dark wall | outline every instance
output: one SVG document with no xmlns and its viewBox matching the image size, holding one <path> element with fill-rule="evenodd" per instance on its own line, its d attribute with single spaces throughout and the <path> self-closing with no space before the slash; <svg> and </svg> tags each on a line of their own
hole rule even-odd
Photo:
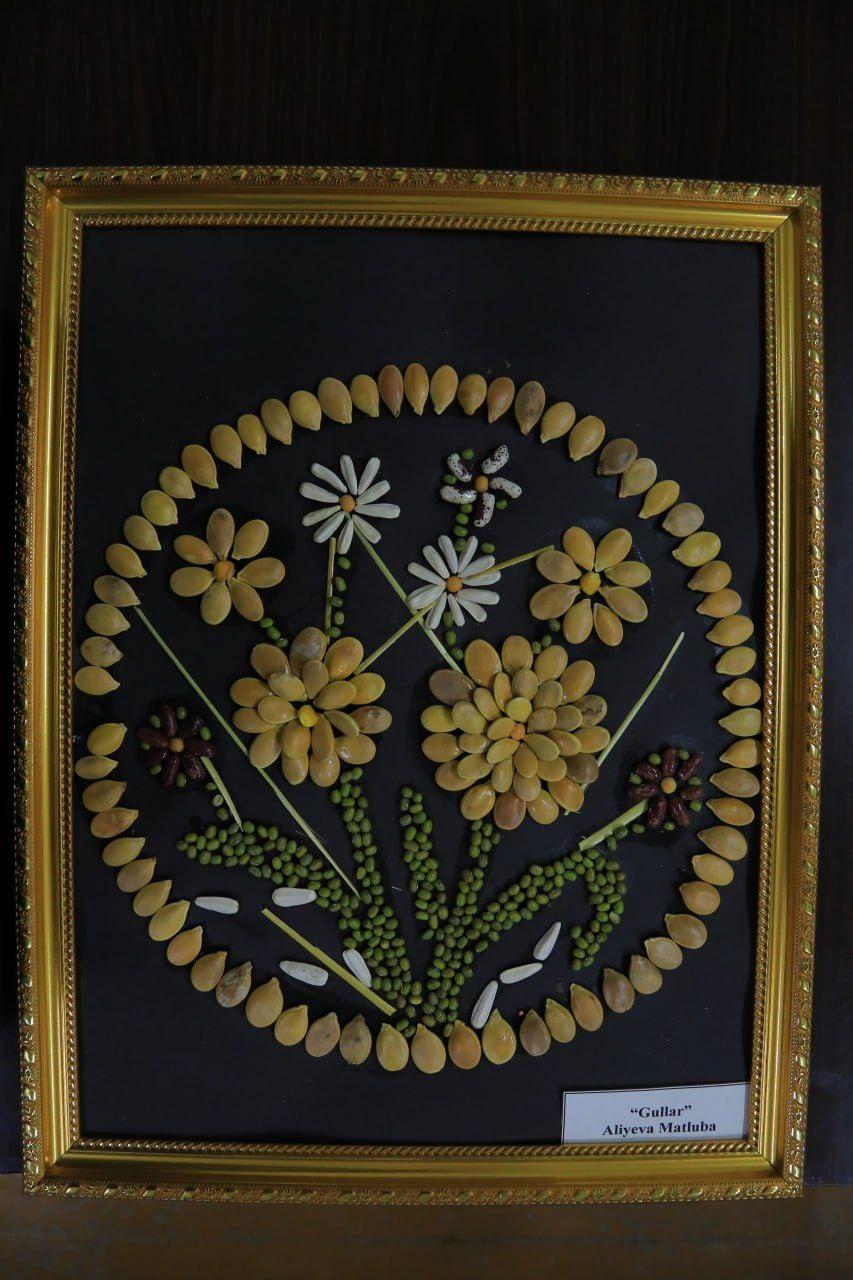
<svg viewBox="0 0 853 1280">
<path fill-rule="evenodd" d="M 351 162 L 552 169 L 818 184 L 823 186 L 826 276 L 829 547 L 823 839 L 807 1174 L 812 1181 L 853 1180 L 853 1156 L 846 1134 L 853 1112 L 848 1064 L 851 1056 L 850 934 L 845 906 L 851 894 L 848 834 L 852 816 L 842 732 L 850 717 L 851 659 L 844 620 L 850 612 L 842 549 L 851 539 L 851 513 L 843 498 L 851 471 L 849 424 L 853 410 L 853 369 L 844 345 L 853 319 L 853 268 L 850 254 L 853 10 L 848 4 L 660 0 L 512 3 L 451 0 L 240 2 L 8 3 L 0 16 L 0 118 L 4 132 L 0 199 L 0 401 L 6 426 L 6 472 L 12 473 L 23 167 L 27 164 L 216 162 Z M 10 857 L 2 862 L 0 1002 L 0 1168 L 14 1168 L 18 1159 Z"/>
</svg>

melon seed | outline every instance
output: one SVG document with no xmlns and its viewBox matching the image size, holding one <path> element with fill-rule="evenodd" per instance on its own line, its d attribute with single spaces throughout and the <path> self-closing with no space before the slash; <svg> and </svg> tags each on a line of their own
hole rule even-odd
<svg viewBox="0 0 853 1280">
<path fill-rule="evenodd" d="M 446 364 L 441 366 L 435 371 L 430 382 L 430 395 L 435 413 L 439 415 L 452 403 L 455 397 L 459 383 L 458 375 L 452 367 Z"/>
<path fill-rule="evenodd" d="M 216 951 L 200 956 L 194 963 L 190 973 L 190 980 L 193 988 L 201 992 L 209 992 L 216 987 L 224 971 L 226 956 L 226 951 Z"/>
<path fill-rule="evenodd" d="M 741 768 L 731 767 L 714 773 L 710 779 L 711 783 L 726 794 L 737 798 L 748 799 L 757 795 L 760 790 L 760 783 L 753 773 Z"/>
<path fill-rule="evenodd" d="M 664 480 L 656 482 L 646 495 L 644 502 L 638 514 L 643 519 L 648 519 L 660 514 L 667 510 L 677 501 L 680 491 L 680 487 L 677 482 L 670 480 Z"/>
<path fill-rule="evenodd" d="M 635 442 L 628 438 L 618 437 L 609 441 L 603 448 L 598 460 L 597 473 L 605 476 L 618 475 L 627 470 L 637 458 L 638 450 Z"/>
<path fill-rule="evenodd" d="M 748 826 L 754 819 L 755 815 L 752 807 L 742 800 L 731 797 L 725 796 L 707 801 L 707 806 L 720 821 L 734 827 Z"/>
<path fill-rule="evenodd" d="M 605 425 L 601 419 L 590 415 L 581 419 L 573 426 L 569 435 L 568 446 L 569 455 L 572 461 L 578 461 L 590 455 L 600 446 L 605 436 Z"/>
<path fill-rule="evenodd" d="M 376 381 L 370 376 L 366 374 L 357 374 L 351 381 L 349 389 L 352 402 L 355 408 L 366 416 L 376 418 L 379 414 L 379 391 Z"/>
<path fill-rule="evenodd" d="M 605 1002 L 612 1012 L 621 1014 L 630 1010 L 633 1006 L 635 999 L 635 990 L 630 980 L 622 973 L 614 969 L 605 967 L 603 973 L 603 996 Z"/>
<path fill-rule="evenodd" d="M 402 374 L 396 365 L 386 365 L 379 372 L 377 382 L 379 393 L 386 406 L 395 418 L 399 416 L 404 394 L 404 386 Z"/>
<path fill-rule="evenodd" d="M 604 1015 L 602 1005 L 598 998 L 593 992 L 578 984 L 571 984 L 570 991 L 570 1002 L 573 1015 L 578 1025 L 583 1029 L 589 1032 L 593 1032 L 599 1029 L 602 1024 Z"/>
<path fill-rule="evenodd" d="M 560 401 L 549 406 L 542 418 L 540 426 L 540 437 L 543 443 L 567 434 L 575 423 L 576 413 L 573 405 L 566 401 Z"/>
<path fill-rule="evenodd" d="M 228 1008 L 237 1006 L 248 996 L 251 985 L 252 964 L 249 960 L 242 964 L 231 968 L 223 974 L 216 985 L 216 1000 L 223 1007 Z"/>
<path fill-rule="evenodd" d="M 372 1034 L 363 1016 L 358 1013 L 343 1029 L 340 1036 L 339 1047 L 341 1055 L 346 1062 L 352 1065 L 360 1065 L 365 1062 L 371 1051 L 373 1040 Z"/>
<path fill-rule="evenodd" d="M 738 830 L 730 826 L 720 825 L 697 832 L 699 840 L 714 853 L 731 861 L 741 860 L 747 854 L 747 842 L 745 836 Z"/>
<path fill-rule="evenodd" d="M 691 860 L 692 866 L 697 877 L 709 884 L 719 886 L 730 884 L 734 876 L 734 870 L 729 862 L 713 853 L 695 854 Z"/>
<path fill-rule="evenodd" d="M 252 1026 L 258 1028 L 265 1028 L 270 1026 L 277 1020 L 283 1009 L 284 1001 L 278 977 L 271 977 L 268 982 L 257 987 L 251 992 L 246 1003 L 246 1018 Z"/>
<path fill-rule="evenodd" d="M 444 1067 L 446 1060 L 446 1051 L 443 1041 L 431 1030 L 419 1022 L 411 1046 L 411 1058 L 415 1066 L 422 1072 L 426 1074 L 434 1074 L 438 1072 Z"/>
<path fill-rule="evenodd" d="M 697 949 L 704 945 L 707 938 L 707 929 L 703 922 L 693 915 L 679 914 L 668 914 L 663 917 L 665 925 L 670 936 L 679 946 L 691 949 Z"/>
<path fill-rule="evenodd" d="M 200 925 L 177 934 L 169 941 L 166 951 L 166 957 L 169 963 L 177 967 L 181 967 L 191 963 L 198 957 L 201 948 L 203 936 L 202 928 Z"/>
<path fill-rule="evenodd" d="M 298 426 L 307 430 L 316 431 L 320 429 L 322 418 L 321 404 L 313 394 L 305 390 L 298 390 L 289 396 L 288 409 L 293 422 Z"/>
<path fill-rule="evenodd" d="M 676 969 L 681 965 L 683 958 L 681 950 L 677 943 L 670 938 L 661 936 L 645 940 L 644 945 L 648 958 L 659 970 L 667 971 Z"/>
<path fill-rule="evenodd" d="M 290 1047 L 302 1042 L 307 1032 L 308 1026 L 308 1010 L 305 1004 L 289 1008 L 282 1012 L 275 1023 L 274 1032 L 275 1039 L 281 1044 Z"/>
<path fill-rule="evenodd" d="M 535 1009 L 530 1009 L 525 1016 L 520 1026 L 519 1037 L 522 1047 L 529 1056 L 534 1057 L 543 1056 L 551 1047 L 551 1034 L 545 1022 Z"/>
<path fill-rule="evenodd" d="M 532 380 L 523 384 L 520 388 L 515 399 L 514 411 L 517 424 L 523 435 L 527 435 L 540 420 L 545 406 L 545 390 L 539 381 Z"/>
<path fill-rule="evenodd" d="M 545 1022 L 553 1040 L 559 1043 L 570 1043 L 576 1033 L 576 1027 L 575 1020 L 568 1008 L 551 998 L 547 998 L 545 1009 Z"/>
<path fill-rule="evenodd" d="M 129 858 L 117 863 L 107 864 L 119 866 L 116 878 L 116 887 L 122 892 L 135 894 L 151 881 L 156 865 L 156 858 L 137 859 L 134 854 L 134 858 Z M 106 849 L 110 849 L 122 842 L 114 840 Z"/>
<path fill-rule="evenodd" d="M 189 900 L 178 900 L 164 904 L 149 920 L 148 932 L 153 941 L 167 941 L 172 938 L 183 928 L 190 905 Z"/>
<path fill-rule="evenodd" d="M 107 866 L 116 867 L 121 867 L 136 859 L 145 843 L 145 837 L 120 837 L 107 844 L 102 852 L 102 860 Z"/>
<path fill-rule="evenodd" d="M 658 967 L 649 958 L 634 954 L 630 959 L 628 975 L 631 984 L 638 993 L 645 995 L 652 994 L 659 990 L 662 984 L 662 976 Z"/>
<path fill-rule="evenodd" d="M 276 398 L 269 398 L 262 403 L 260 410 L 261 419 L 266 430 L 272 438 L 286 445 L 290 445 L 292 441 L 292 421 L 289 411 L 282 401 Z"/>
<path fill-rule="evenodd" d="M 720 903 L 720 897 L 717 887 L 701 880 L 685 882 L 679 886 L 679 891 L 687 909 L 697 915 L 702 916 L 713 914 L 718 908 Z"/>
<path fill-rule="evenodd" d="M 502 1065 L 509 1061 L 515 1055 L 517 1044 L 515 1032 L 502 1016 L 498 1009 L 494 1009 L 490 1015 L 482 1032 L 481 1038 L 483 1051 L 488 1060 L 495 1065 Z"/>
<path fill-rule="evenodd" d="M 410 363 L 405 372 L 403 382 L 406 399 L 416 415 L 421 416 L 429 393 L 429 380 L 426 370 L 422 364 L 416 363 Z"/>
<path fill-rule="evenodd" d="M 472 1029 L 460 1020 L 455 1020 L 448 1042 L 448 1054 L 454 1065 L 463 1070 L 471 1069 L 477 1066 L 481 1058 L 482 1050 L 479 1037 Z"/>
<path fill-rule="evenodd" d="M 81 797 L 84 807 L 92 813 L 103 813 L 109 809 L 113 809 L 121 798 L 126 788 L 126 783 L 109 779 L 104 779 L 90 783 L 84 790 Z"/>
<path fill-rule="evenodd" d="M 349 391 L 343 382 L 333 377 L 325 377 L 319 384 L 317 391 L 317 399 L 323 413 L 332 421 L 346 425 L 352 423 L 352 401 Z"/>
<path fill-rule="evenodd" d="M 397 1072 L 405 1068 L 409 1059 L 409 1045 L 405 1038 L 398 1030 L 387 1023 L 383 1023 L 377 1038 L 376 1052 L 377 1060 L 383 1069 L 390 1072 Z"/>
<path fill-rule="evenodd" d="M 117 761 L 108 757 L 97 755 L 88 755 L 79 758 L 75 764 L 75 774 L 85 780 L 96 780 L 104 778 L 117 767 Z"/>
<path fill-rule="evenodd" d="M 160 881 L 152 881 L 146 884 L 135 894 L 132 904 L 132 908 L 135 914 L 143 918 L 151 918 L 167 903 L 172 884 L 171 878 Z M 118 873 L 117 880 L 126 872 L 130 872 L 132 868 L 139 867 L 143 864 L 140 860 L 134 863 L 129 864 Z"/>
<path fill-rule="evenodd" d="M 512 404 L 515 392 L 515 388 L 513 380 L 505 376 L 496 377 L 490 384 L 486 396 L 488 423 L 495 423 L 508 409 Z"/>
</svg>

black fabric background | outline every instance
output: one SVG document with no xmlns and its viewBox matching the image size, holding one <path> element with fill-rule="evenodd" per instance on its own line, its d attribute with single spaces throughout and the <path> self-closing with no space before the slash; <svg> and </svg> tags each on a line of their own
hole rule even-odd
<svg viewBox="0 0 853 1280">
<path fill-rule="evenodd" d="M 22 183 L 25 164 L 221 162 L 432 164 L 566 170 L 820 184 L 823 189 L 827 358 L 827 651 L 822 839 L 806 1177 L 813 1182 L 849 1180 L 851 969 L 849 833 L 851 818 L 845 733 L 852 707 L 848 585 L 850 437 L 843 427 L 853 412 L 853 380 L 848 352 L 853 296 L 849 234 L 853 188 L 849 173 L 853 12 L 848 5 L 787 0 L 743 6 L 731 0 L 518 3 L 368 0 L 364 3 L 194 0 L 127 0 L 8 0 L 2 11 L 0 115 L 5 124 L 0 209 L 0 375 L 7 430 L 7 472 L 11 472 L 18 340 Z M 0 1168 L 20 1167 L 11 856 L 3 862 L 4 963 L 0 967 Z M 245 1087 L 242 1077 L 220 1082 L 223 1100 Z"/>
</svg>

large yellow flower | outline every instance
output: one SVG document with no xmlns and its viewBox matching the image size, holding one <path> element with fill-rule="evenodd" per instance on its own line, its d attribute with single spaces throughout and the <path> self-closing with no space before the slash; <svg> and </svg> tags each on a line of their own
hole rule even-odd
<svg viewBox="0 0 853 1280">
<path fill-rule="evenodd" d="M 250 621 L 258 621 L 264 616 L 264 608 L 256 588 L 267 588 L 278 584 L 285 577 L 285 565 L 275 557 L 257 558 L 269 539 L 269 526 L 261 519 L 250 519 L 235 532 L 234 518 L 227 510 L 219 508 L 212 513 L 207 523 L 206 540 L 190 535 L 179 535 L 174 542 L 174 549 L 191 567 L 181 568 L 171 573 L 170 584 L 175 594 L 184 597 L 202 595 L 200 612 L 204 621 L 213 625 L 221 623 L 229 614 L 232 604 L 243 617 Z M 234 561 L 251 560 L 237 572 Z"/>
<path fill-rule="evenodd" d="M 565 648 L 552 644 L 535 657 L 526 638 L 515 635 L 504 640 L 500 654 L 485 640 L 475 639 L 465 650 L 466 675 L 448 668 L 433 673 L 429 686 L 438 703 L 427 708 L 420 719 L 429 733 L 421 745 L 425 756 L 438 764 L 434 779 L 442 789 L 461 792 L 460 812 L 471 821 L 492 812 L 495 823 L 504 830 L 515 829 L 528 813 L 537 823 L 548 824 L 557 818 L 561 809 L 576 813 L 582 806 L 585 788 L 599 776 L 594 754 L 608 744 L 610 734 L 600 724 L 607 710 L 604 698 L 590 692 L 596 674 L 593 665 L 584 659 L 569 664 Z"/>
<path fill-rule="evenodd" d="M 231 697 L 239 706 L 232 719 L 236 728 L 253 735 L 249 756 L 253 764 L 264 769 L 281 757 L 284 776 L 292 784 L 302 783 L 308 775 L 321 788 L 334 785 L 342 764 L 363 765 L 374 758 L 376 750 L 373 738 L 390 727 L 392 717 L 386 709 L 373 705 L 385 690 L 384 678 L 372 672 L 354 673 L 363 656 L 363 645 L 353 637 L 341 637 L 329 647 L 326 635 L 315 627 L 306 627 L 294 639 L 287 655 L 273 645 L 261 643 L 253 648 L 250 660 L 257 677 L 241 677 L 230 688 Z"/>
<path fill-rule="evenodd" d="M 536 566 L 549 585 L 540 588 L 530 600 L 530 611 L 539 620 L 562 619 L 562 635 L 571 644 L 583 643 L 594 629 L 602 642 L 611 646 L 620 644 L 624 635 L 622 620 L 637 624 L 648 616 L 648 605 L 635 589 L 650 580 L 650 570 L 643 562 L 626 560 L 632 546 L 632 537 L 628 530 L 621 528 L 611 530 L 596 545 L 590 535 L 582 528 L 575 526 L 565 530 L 562 539 L 563 550 L 546 550 L 537 557 Z"/>
</svg>

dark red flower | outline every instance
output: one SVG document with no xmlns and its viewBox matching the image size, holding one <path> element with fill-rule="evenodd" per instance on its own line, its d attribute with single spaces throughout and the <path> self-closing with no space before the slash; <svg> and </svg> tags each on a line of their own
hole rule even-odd
<svg viewBox="0 0 853 1280">
<path fill-rule="evenodd" d="M 153 775 L 157 776 L 166 789 L 176 784 L 181 788 L 191 782 L 203 781 L 207 775 L 201 759 L 212 758 L 215 754 L 209 731 L 198 714 L 189 714 L 184 707 L 175 708 L 169 704 L 163 704 L 147 723 L 136 730 L 146 766 Z"/>
<path fill-rule="evenodd" d="M 694 777 L 702 761 L 701 755 L 668 745 L 660 754 L 653 753 L 633 766 L 627 797 L 634 802 L 645 799 L 649 801 L 645 817 L 646 826 L 653 830 L 672 830 L 689 826 L 692 813 L 700 810 L 702 797 L 701 780 Z"/>
</svg>

